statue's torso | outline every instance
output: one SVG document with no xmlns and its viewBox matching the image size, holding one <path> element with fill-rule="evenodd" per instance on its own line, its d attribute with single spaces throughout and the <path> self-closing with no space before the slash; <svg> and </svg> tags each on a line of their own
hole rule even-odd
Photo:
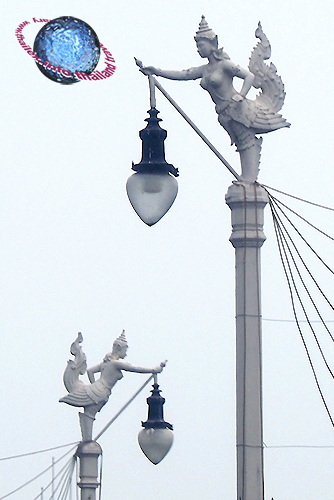
<svg viewBox="0 0 334 500">
<path fill-rule="evenodd" d="M 123 375 L 120 369 L 118 369 L 117 365 L 117 361 L 113 360 L 107 360 L 102 363 L 100 380 L 103 384 L 104 385 L 110 389 L 115 385 L 117 381 L 121 379 Z"/>
<path fill-rule="evenodd" d="M 213 64 L 209 64 L 203 67 L 203 75 L 200 82 L 201 87 L 209 92 L 210 95 L 215 104 L 221 104 L 222 102 L 230 100 L 233 95 L 237 93 L 233 86 L 233 74 L 229 65 L 223 60 Z"/>
</svg>

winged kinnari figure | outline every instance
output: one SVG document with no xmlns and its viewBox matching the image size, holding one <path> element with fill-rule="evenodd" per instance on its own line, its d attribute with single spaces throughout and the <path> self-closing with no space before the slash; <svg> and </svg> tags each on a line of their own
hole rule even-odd
<svg viewBox="0 0 334 500">
<path fill-rule="evenodd" d="M 202 88 L 208 91 L 214 103 L 219 122 L 229 134 L 232 144 L 235 144 L 240 155 L 242 173 L 241 177 L 244 182 L 255 182 L 258 177 L 262 139 L 257 136 L 291 125 L 278 112 L 283 106 L 285 95 L 283 83 L 273 64 L 267 65 L 264 61 L 270 58 L 271 52 L 270 44 L 259 22 L 255 35 L 259 40 L 251 55 L 249 63 L 249 69 L 242 68 L 233 62 L 223 49 L 218 47 L 218 37 L 209 26 L 203 15 L 195 38 L 199 56 L 208 59 L 208 63 L 197 67 L 193 67 L 182 71 L 164 70 L 151 66 L 141 67 L 140 70 L 147 75 L 155 75 L 174 80 L 191 80 L 200 79 L 200 84 Z M 254 100 L 247 99 L 246 96 L 252 86 L 262 90 Z M 242 87 L 239 93 L 233 86 L 233 81 L 235 77 L 243 79 Z"/>
<path fill-rule="evenodd" d="M 146 368 L 138 366 L 134 366 L 124 361 L 127 353 L 128 346 L 123 329 L 122 333 L 113 343 L 112 352 L 106 354 L 102 362 L 94 367 L 87 369 L 86 356 L 82 350 L 81 344 L 83 340 L 82 334 L 80 332 L 76 339 L 71 345 L 70 352 L 74 356 L 74 360 L 69 360 L 65 369 L 63 378 L 64 384 L 68 394 L 59 400 L 72 406 L 84 408 L 84 413 L 79 413 L 82 438 L 84 442 L 92 440 L 92 429 L 96 413 L 100 411 L 107 402 L 114 386 L 123 376 L 122 371 L 126 371 L 140 373 L 160 373 L 165 365 L 165 362 L 154 368 Z M 84 375 L 86 370 L 90 384 L 85 384 L 78 376 Z M 100 373 L 100 377 L 95 381 L 95 373 Z"/>
</svg>

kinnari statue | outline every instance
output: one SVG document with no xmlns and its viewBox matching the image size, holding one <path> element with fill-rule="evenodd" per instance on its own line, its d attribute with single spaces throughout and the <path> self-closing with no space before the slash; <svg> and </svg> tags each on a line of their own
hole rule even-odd
<svg viewBox="0 0 334 500">
<path fill-rule="evenodd" d="M 81 344 L 83 340 L 82 334 L 80 332 L 76 339 L 71 345 L 70 352 L 74 356 L 74 360 L 69 360 L 66 367 L 63 378 L 64 384 L 69 393 L 58 401 L 77 407 L 84 407 L 84 413 L 79 413 L 82 438 L 83 442 L 92 441 L 92 429 L 96 413 L 100 411 L 107 402 L 114 386 L 123 376 L 122 371 L 126 371 L 140 373 L 160 373 L 165 365 L 165 362 L 154 368 L 146 368 L 132 365 L 124 361 L 127 353 L 128 346 L 123 329 L 122 333 L 113 343 L 112 352 L 106 354 L 102 362 L 94 367 L 87 369 L 86 356 L 82 350 Z M 84 375 L 86 370 L 90 384 L 86 384 L 78 378 L 80 375 Z M 100 377 L 95 381 L 95 373 L 100 373 Z"/>
<path fill-rule="evenodd" d="M 291 125 L 277 112 L 282 108 L 285 96 L 284 85 L 273 64 L 267 65 L 263 62 L 271 56 L 271 49 L 269 41 L 263 31 L 260 22 L 254 34 L 259 40 L 251 55 L 249 63 L 249 69 L 242 68 L 233 62 L 223 48 L 218 48 L 218 37 L 209 26 L 203 15 L 198 30 L 194 36 L 199 56 L 208 59 L 208 63 L 200 66 L 180 71 L 164 70 L 151 66 L 141 67 L 140 71 L 147 75 L 155 75 L 174 80 L 191 80 L 200 79 L 200 84 L 202 88 L 208 91 L 214 103 L 219 122 L 230 136 L 232 144 L 235 144 L 240 155 L 242 175 L 240 180 L 251 183 L 257 180 L 259 169 L 262 140 L 258 135 L 270 132 Z M 254 100 L 246 99 L 247 94 L 252 86 L 262 90 Z M 243 79 L 243 84 L 239 93 L 233 86 L 234 77 Z"/>
</svg>

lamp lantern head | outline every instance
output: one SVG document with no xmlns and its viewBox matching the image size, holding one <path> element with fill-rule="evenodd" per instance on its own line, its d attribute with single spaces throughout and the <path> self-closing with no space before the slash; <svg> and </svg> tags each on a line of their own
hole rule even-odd
<svg viewBox="0 0 334 500">
<path fill-rule="evenodd" d="M 164 420 L 163 411 L 163 406 L 166 400 L 160 394 L 159 385 L 155 382 L 153 386 L 152 395 L 147 398 L 148 408 L 148 419 L 146 422 L 142 422 L 143 429 L 139 432 L 138 439 L 140 447 L 145 455 L 152 463 L 156 465 L 164 458 L 171 448 L 173 441 L 173 426 Z"/>
<path fill-rule="evenodd" d="M 142 141 L 142 158 L 139 164 L 132 164 L 132 169 L 136 172 L 128 179 L 126 187 L 129 200 L 134 209 L 143 222 L 150 226 L 154 225 L 157 222 L 165 215 L 173 203 L 176 197 L 178 189 L 178 185 L 175 177 L 179 176 L 178 171 L 173 165 L 166 163 L 165 157 L 164 142 L 167 136 L 167 132 L 159 126 L 161 119 L 157 117 L 159 112 L 154 106 L 148 111 L 150 118 L 146 118 L 147 124 L 146 128 L 140 131 L 139 135 Z"/>
</svg>

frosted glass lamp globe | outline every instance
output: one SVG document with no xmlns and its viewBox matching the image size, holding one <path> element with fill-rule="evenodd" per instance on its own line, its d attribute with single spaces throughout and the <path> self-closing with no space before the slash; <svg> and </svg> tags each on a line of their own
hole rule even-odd
<svg viewBox="0 0 334 500">
<path fill-rule="evenodd" d="M 169 451 L 172 445 L 174 437 L 173 432 L 168 428 L 144 428 L 139 432 L 138 437 L 138 441 L 141 449 L 147 458 L 155 465 L 162 461 Z"/>
<path fill-rule="evenodd" d="M 143 222 L 150 226 L 154 225 L 157 222 L 164 216 L 172 205 L 177 195 L 178 189 L 178 184 L 175 178 L 167 173 L 157 173 L 139 172 L 132 175 L 128 180 L 126 186 L 127 194 L 131 204 L 137 214 Z"/>
</svg>

